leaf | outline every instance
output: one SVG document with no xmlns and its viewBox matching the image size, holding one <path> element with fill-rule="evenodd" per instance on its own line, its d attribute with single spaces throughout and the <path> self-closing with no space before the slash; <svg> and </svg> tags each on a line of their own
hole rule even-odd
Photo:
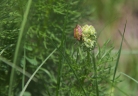
<svg viewBox="0 0 138 96">
<path fill-rule="evenodd" d="M 32 51 L 33 49 L 31 46 L 27 45 L 23 46 L 25 47 L 25 49 L 29 50 L 27 51 Z"/>
<path fill-rule="evenodd" d="M 37 62 L 36 58 L 29 59 L 31 58 L 26 57 L 27 61 L 28 61 L 32 64 L 34 65 L 38 65 L 38 60 Z"/>
<path fill-rule="evenodd" d="M 23 96 L 32 96 L 31 93 L 26 91 L 26 93 L 25 91 Z"/>
</svg>

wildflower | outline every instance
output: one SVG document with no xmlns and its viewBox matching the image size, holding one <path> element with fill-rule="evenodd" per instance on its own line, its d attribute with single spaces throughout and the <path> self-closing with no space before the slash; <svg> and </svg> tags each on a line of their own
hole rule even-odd
<svg viewBox="0 0 138 96">
<path fill-rule="evenodd" d="M 74 38 L 78 39 L 76 40 L 81 40 L 82 36 L 82 29 L 80 25 L 77 25 L 74 29 Z"/>
<path fill-rule="evenodd" d="M 91 25 L 84 25 L 82 28 L 82 39 L 84 43 L 84 45 L 88 48 L 93 49 L 95 47 L 96 39 L 96 33 L 95 28 Z"/>
<path fill-rule="evenodd" d="M 85 25 L 81 27 L 80 25 L 77 25 L 74 30 L 74 38 L 76 38 L 78 40 L 82 40 L 82 42 L 84 45 L 86 47 L 90 49 L 93 49 L 94 48 L 96 43 L 96 37 L 97 39 L 96 34 L 95 28 L 91 25 Z"/>
<path fill-rule="evenodd" d="M 95 36 L 96 36 L 96 33 L 95 28 L 91 25 L 85 25 L 82 27 L 83 35 L 84 37 L 88 37 L 92 35 Z"/>
</svg>

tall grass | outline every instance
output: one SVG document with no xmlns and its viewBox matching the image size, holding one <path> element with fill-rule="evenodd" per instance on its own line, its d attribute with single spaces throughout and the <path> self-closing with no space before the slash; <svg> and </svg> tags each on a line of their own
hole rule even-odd
<svg viewBox="0 0 138 96">
<path fill-rule="evenodd" d="M 20 62 L 18 62 L 19 60 L 19 56 L 21 55 L 18 55 L 22 53 L 20 53 L 23 46 L 22 47 L 23 42 L 23 38 L 24 40 L 23 35 L 24 37 L 27 32 L 25 31 L 25 27 L 27 20 L 29 12 L 31 6 L 32 0 L 29 0 L 27 4 L 26 10 L 24 14 L 22 23 L 20 29 L 18 40 L 16 47 L 15 53 L 14 56 L 13 64 L 14 64 L 12 68 L 11 76 L 10 77 L 9 92 L 9 96 L 13 96 L 13 90 L 12 92 L 13 88 L 13 85 L 15 81 L 15 77 L 16 79 L 15 75 L 15 71 L 14 67 Z"/>
<path fill-rule="evenodd" d="M 96 46 L 94 50 L 90 50 L 82 46 L 82 42 L 78 41 L 73 38 L 73 30 L 75 26 L 79 21 L 83 17 L 88 15 L 85 8 L 89 8 L 81 5 L 89 3 L 83 0 L 72 1 L 74 0 L 58 0 L 60 1 L 52 0 L 48 1 L 42 0 L 35 1 L 29 0 L 28 1 L 25 6 L 25 10 L 21 12 L 23 16 L 22 22 L 19 29 L 19 33 L 17 41 L 15 44 L 16 46 L 13 61 L 8 61 L 8 57 L 3 57 L 4 52 L 10 52 L 6 48 L 1 50 L 0 51 L 0 60 L 6 64 L 12 66 L 12 69 L 10 77 L 10 83 L 8 86 L 8 92 L 9 90 L 8 96 L 24 96 L 26 92 L 30 93 L 33 96 L 109 96 L 115 93 L 113 89 L 117 89 L 125 95 L 128 94 L 116 86 L 120 79 L 116 75 L 119 63 L 122 47 L 123 40 L 126 27 L 125 23 L 124 33 L 123 31 L 122 39 L 118 53 L 113 53 L 114 49 L 110 43 L 110 40 L 105 41 L 105 42 L 101 47 L 97 42 Z M 107 15 L 101 19 L 106 18 L 112 16 L 112 20 L 115 13 L 108 14 L 106 9 L 110 8 L 119 2 L 118 0 L 116 1 L 110 0 L 112 1 L 108 2 L 109 6 L 104 6 L 104 4 L 101 0 L 97 1 L 93 0 L 94 4 L 90 12 L 92 17 L 93 12 L 92 10 L 97 9 L 96 16 L 97 14 L 97 19 L 101 17 L 101 12 Z M 131 79 L 137 83 L 137 81 L 126 74 L 122 74 Z M 100 10 L 101 6 L 105 10 Z M 24 77 L 28 75 L 29 79 Z M 102 31 L 98 32 L 98 36 Z M 7 68 L 6 70 L 10 72 Z M 18 70 L 19 72 L 14 71 Z"/>
</svg>

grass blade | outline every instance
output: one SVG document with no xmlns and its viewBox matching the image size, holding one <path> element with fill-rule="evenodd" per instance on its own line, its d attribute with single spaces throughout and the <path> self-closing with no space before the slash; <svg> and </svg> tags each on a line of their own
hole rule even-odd
<svg viewBox="0 0 138 96">
<path fill-rule="evenodd" d="M 24 29 L 25 31 L 25 27 L 27 20 L 27 19 L 29 12 L 31 6 L 32 0 L 28 0 L 28 2 L 25 13 L 24 14 L 22 23 L 20 29 L 18 40 L 16 48 L 14 58 L 14 59 L 13 63 L 14 61 L 13 65 L 14 63 L 13 67 L 15 67 L 17 63 L 20 51 L 20 49 L 22 45 L 21 44 L 24 32 L 25 32 Z M 15 70 L 16 69 L 12 68 L 11 74 L 9 87 L 9 91 L 8 96 L 13 96 L 14 95 L 12 91 L 12 89 L 15 79 L 14 81 L 15 74 Z"/>
<path fill-rule="evenodd" d="M 54 49 L 51 53 L 50 55 L 49 53 L 49 55 L 39 66 L 32 75 L 25 85 L 25 86 L 21 92 L 19 96 L 23 96 L 24 93 L 27 87 L 31 81 L 32 79 L 38 71 L 45 63 L 51 56 L 57 49 L 58 48 Z"/>
<path fill-rule="evenodd" d="M 138 81 L 126 74 L 121 72 L 121 74 L 123 74 L 125 76 L 129 78 L 138 84 Z"/>
<path fill-rule="evenodd" d="M 126 28 L 127 21 L 126 21 L 123 34 L 122 36 L 122 40 L 120 46 L 118 53 L 118 55 L 115 68 L 113 76 L 113 84 L 114 82 L 116 73 L 118 66 L 121 53 L 123 41 L 124 40 L 124 36 Z"/>
<path fill-rule="evenodd" d="M 0 61 L 1 61 L 10 66 L 16 70 L 23 74 L 29 78 L 31 77 L 31 74 L 28 72 L 27 71 L 23 72 L 23 69 L 16 65 L 17 66 L 13 66 L 14 64 L 13 63 L 9 61 L 5 58 L 1 56 L 0 57 Z M 33 79 L 36 83 L 37 79 L 35 76 Z"/>
</svg>

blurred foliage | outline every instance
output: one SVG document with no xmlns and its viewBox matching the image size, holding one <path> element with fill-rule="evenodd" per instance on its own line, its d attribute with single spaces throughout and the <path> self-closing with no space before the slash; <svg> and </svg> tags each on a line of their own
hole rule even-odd
<svg viewBox="0 0 138 96">
<path fill-rule="evenodd" d="M 11 61 L 13 61 L 13 58 L 16 44 L 18 36 L 19 29 L 22 19 L 22 14 L 24 14 L 19 12 L 21 12 L 20 9 L 25 6 L 23 5 L 19 5 L 21 4 L 25 4 L 22 2 L 20 2 L 16 0 L 12 1 L 14 0 L 1 0 L 0 3 L 1 3 L 0 10 L 0 21 L 1 19 L 0 26 L 0 52 L 2 52 L 1 55 L 5 57 Z M 10 74 L 10 72 L 11 68 L 7 65 L 4 63 L 0 61 L 0 73 L 3 73 L 1 74 L 0 75 L 0 82 L 4 82 L 2 83 L 1 84 L 0 91 L 0 95 L 3 96 L 7 96 Z M 25 3 L 25 0 L 24 1 Z M 17 2 L 14 2 L 15 1 Z"/>
<path fill-rule="evenodd" d="M 28 28 L 27 33 L 26 37 L 25 35 L 25 40 L 22 40 L 24 43 L 23 47 L 26 52 L 25 58 L 27 62 L 26 69 L 30 72 L 34 72 L 34 71 L 37 67 L 44 59 L 56 46 L 60 44 L 64 24 L 66 24 L 66 30 L 67 39 L 68 39 L 67 43 L 71 42 L 72 37 L 69 36 L 73 34 L 72 30 L 75 25 L 79 19 L 81 15 L 81 13 L 78 9 L 78 7 L 80 2 L 79 1 L 59 0 L 58 2 L 55 0 L 35 0 L 32 5 L 27 23 Z M 25 8 L 26 8 L 26 0 L 22 1 L 23 0 L 3 0 L 1 1 L 0 1 L 2 6 L 0 6 L 0 20 L 1 18 L 0 27 L 0 51 L 4 50 L 5 51 L 1 54 L 4 58 L 5 57 L 11 61 L 13 61 L 13 58 L 16 44 L 18 37 L 19 32 Z M 49 80 L 44 71 L 40 71 L 37 76 L 41 81 L 42 82 L 32 83 L 33 87 L 29 87 L 28 89 L 30 93 L 34 96 L 41 96 L 43 92 L 44 94 L 47 87 L 47 84 L 49 84 Z M 0 88 L 0 95 L 5 96 L 6 96 L 8 89 L 9 80 L 10 72 L 11 68 L 5 64 L 1 62 L 0 63 L 0 69 L 1 73 L 3 73 L 0 77 L 1 77 L 0 82 L 3 82 L 3 84 Z M 46 66 L 44 66 L 45 70 L 49 70 L 51 74 L 52 73 L 54 74 L 56 73 L 56 69 L 55 65 L 58 61 L 58 56 L 59 52 L 57 52 L 48 62 Z M 21 78 L 20 73 L 20 78 L 17 78 L 17 84 L 15 84 L 15 92 L 17 95 L 21 88 L 19 87 L 21 82 Z M 19 63 L 18 66 L 23 66 L 24 62 L 22 60 L 20 65 Z M 35 88 L 34 90 L 34 86 L 39 86 L 37 90 L 37 92 Z M 23 54 L 23 50 L 20 52 Z M 22 59 L 24 55 L 20 57 Z"/>
<path fill-rule="evenodd" d="M 110 21 L 114 20 L 113 21 L 120 16 L 120 10 L 122 6 L 121 6 L 124 2 L 126 0 L 87 0 L 80 6 L 85 6 L 85 8 L 83 12 L 84 16 L 83 20 L 84 19 L 89 21 L 90 20 L 96 21 L 97 19 L 99 22 L 99 19 L 101 23 L 101 21 L 105 22 Z M 87 15 L 87 19 L 86 17 Z"/>
<path fill-rule="evenodd" d="M 79 1 L 59 0 L 58 2 L 54 0 L 52 1 L 47 1 L 43 0 L 41 1 L 39 0 L 34 2 L 33 1 L 31 13 L 31 18 L 29 19 L 29 23 L 30 27 L 27 34 L 26 39 L 25 45 L 26 53 L 26 58 L 27 62 L 31 63 L 30 67 L 29 69 L 35 70 L 34 66 L 36 67 L 49 55 L 52 50 L 58 46 L 61 42 L 63 32 L 64 30 L 68 41 L 65 43 L 69 44 L 66 46 L 69 46 L 71 44 L 72 40 L 71 41 L 72 37 L 70 35 L 74 34 L 73 33 L 72 29 L 79 19 L 79 18 L 81 14 L 76 7 L 78 6 Z M 35 93 L 32 89 L 33 88 L 27 88 L 29 89 L 33 91 L 34 92 L 31 92 L 33 96 L 38 96 L 38 93 L 37 95 L 35 94 L 39 92 L 39 95 L 43 93 L 44 94 L 48 94 L 50 92 L 54 93 L 52 91 L 56 89 L 50 88 L 53 84 L 54 83 L 55 86 L 56 82 L 52 82 L 50 77 L 46 75 L 44 77 L 45 71 L 47 71 L 53 75 L 54 78 L 57 74 L 57 63 L 59 63 L 60 53 L 59 50 L 56 54 L 51 57 L 52 58 L 48 60 L 47 63 L 43 68 L 45 68 L 43 71 L 39 71 L 37 77 L 42 81 L 38 83 L 40 87 L 39 88 Z M 65 25 L 67 29 L 63 30 L 63 29 Z M 47 93 L 46 92 L 44 89 L 47 89 Z M 30 70 L 29 70 L 30 72 L 32 71 Z"/>
<path fill-rule="evenodd" d="M 59 91 L 62 96 L 69 95 L 75 95 L 82 94 L 82 90 L 76 91 L 79 89 L 78 82 L 75 78 L 70 68 L 65 64 L 68 63 L 75 69 L 80 80 L 85 90 L 88 90 L 88 94 L 90 94 L 89 92 L 96 89 L 92 87 L 94 83 L 93 78 L 88 78 L 94 75 L 90 72 L 89 74 L 91 66 L 86 62 L 87 58 L 87 54 L 83 53 L 81 49 L 77 48 L 76 42 L 73 37 L 73 29 L 77 23 L 84 24 L 80 22 L 82 19 L 95 20 L 111 20 L 115 17 L 118 16 L 118 12 L 119 6 L 123 1 L 123 0 L 67 0 L 33 0 L 27 23 L 27 34 L 23 40 L 23 44 L 21 47 L 25 49 L 21 51 L 20 64 L 17 65 L 21 67 L 25 64 L 24 59 L 26 60 L 26 70 L 31 73 L 34 72 L 39 65 L 50 53 L 54 49 L 62 42 L 63 38 L 65 38 L 65 51 L 67 57 L 62 56 L 68 60 L 63 66 L 63 72 L 61 80 L 62 84 L 61 85 L 62 88 Z M 20 28 L 26 6 L 28 0 L 0 0 L 0 21 L 1 19 L 0 26 L 0 52 L 2 56 L 6 58 L 13 63 L 13 59 L 16 45 Z M 34 96 L 55 96 L 55 92 L 57 84 L 57 72 L 59 60 L 63 50 L 59 50 L 53 55 L 41 69 L 37 74 L 38 82 L 31 82 L 25 94 L 28 94 Z M 98 63 L 98 73 L 99 77 L 105 77 L 103 78 L 98 78 L 99 85 L 101 83 L 100 91 L 102 95 L 106 96 L 104 89 L 105 90 L 109 90 L 109 86 L 104 84 L 110 83 L 111 69 L 112 66 L 110 64 L 106 64 L 106 62 L 112 62 L 115 58 L 110 55 L 112 48 L 105 52 L 104 45 L 102 50 L 98 52 L 96 56 Z M 8 65 L 0 61 L 0 82 L 4 82 L 0 84 L 0 96 L 7 96 L 9 85 L 9 80 L 11 69 Z M 18 77 L 15 84 L 14 89 L 15 96 L 17 96 L 22 89 L 21 86 L 22 74 L 17 73 Z M 27 83 L 28 78 L 26 78 L 24 83 Z M 108 73 L 102 74 L 105 70 Z M 79 52 L 79 56 L 77 59 L 76 57 Z"/>
</svg>

